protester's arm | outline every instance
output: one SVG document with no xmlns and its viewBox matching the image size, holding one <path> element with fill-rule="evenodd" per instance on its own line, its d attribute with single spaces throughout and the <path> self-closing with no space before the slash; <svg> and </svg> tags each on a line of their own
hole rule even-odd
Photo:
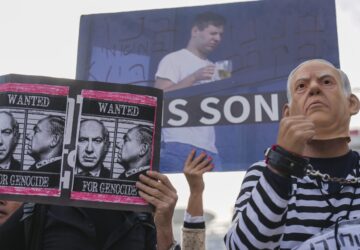
<svg viewBox="0 0 360 250">
<path fill-rule="evenodd" d="M 190 191 L 190 194 L 187 206 L 187 213 L 193 217 L 198 216 L 203 216 L 203 193 L 205 185 L 203 179 L 203 174 L 213 169 L 214 165 L 211 162 L 212 159 L 202 152 L 199 156 L 195 157 L 195 150 L 192 150 L 188 156 L 184 166 L 184 174 L 188 183 Z"/>
<path fill-rule="evenodd" d="M 241 249 L 246 248 L 254 249 L 267 248 L 274 249 L 279 247 L 286 221 L 285 218 L 291 191 L 291 177 L 284 173 L 274 166 L 268 165 L 264 162 L 260 162 L 249 169 L 244 179 L 240 193 L 235 206 L 235 214 L 233 218 L 233 224 L 225 237 L 225 241 L 227 248 L 235 248 L 235 246 Z M 280 121 L 277 144 L 286 150 L 293 154 L 300 155 L 304 154 L 305 144 L 309 142 L 314 135 L 314 124 L 303 116 L 287 116 Z"/>
<path fill-rule="evenodd" d="M 174 241 L 172 225 L 172 219 L 175 207 L 177 200 L 177 195 L 176 190 L 171 183 L 168 178 L 164 175 L 155 171 L 147 171 L 147 175 L 140 175 L 140 180 L 136 184 L 139 190 L 139 195 L 155 207 L 154 220 L 157 232 L 157 250 L 168 250 Z"/>
<path fill-rule="evenodd" d="M 275 168 L 269 166 L 264 162 L 259 162 L 249 168 L 242 183 L 241 190 L 235 205 L 235 212 L 233 218 L 233 224 L 224 238 L 227 249 L 258 249 L 267 248 L 274 249 L 279 247 L 283 232 L 285 223 L 284 217 L 286 213 L 289 196 L 291 189 L 291 181 L 289 177 L 284 175 Z M 287 121 L 281 120 L 278 137 L 278 142 L 281 141 L 288 131 L 286 128 Z"/>
<path fill-rule="evenodd" d="M 180 89 L 192 86 L 194 83 L 205 80 L 210 80 L 212 77 L 215 71 L 215 66 L 212 64 L 210 64 L 206 66 L 202 68 L 201 68 L 183 79 L 177 83 L 175 83 L 169 79 L 162 76 L 157 76 L 156 78 L 155 85 L 153 85 L 157 88 L 162 89 L 166 92 Z"/>
<path fill-rule="evenodd" d="M 196 249 L 200 250 L 205 249 L 205 226 L 203 206 L 203 192 L 205 187 L 203 179 L 203 173 L 213 170 L 214 166 L 211 162 L 212 159 L 203 153 L 196 157 L 195 156 L 196 151 L 192 150 L 188 156 L 186 161 L 184 165 L 184 173 L 188 183 L 190 191 L 190 194 L 184 218 L 184 225 L 182 231 L 182 250 Z"/>
<path fill-rule="evenodd" d="M 233 224 L 224 238 L 227 249 L 275 249 L 279 247 L 282 236 L 285 226 L 285 218 L 287 210 L 288 201 L 290 197 L 291 186 L 291 182 L 290 178 L 285 178 L 275 174 L 267 168 L 265 162 L 260 162 L 250 167 L 243 181 L 240 193 L 235 204 L 235 213 L 233 217 Z"/>
</svg>

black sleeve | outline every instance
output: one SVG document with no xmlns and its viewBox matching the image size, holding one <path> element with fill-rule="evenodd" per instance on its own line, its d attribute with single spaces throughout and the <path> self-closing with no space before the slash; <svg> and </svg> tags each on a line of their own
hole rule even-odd
<svg viewBox="0 0 360 250">
<path fill-rule="evenodd" d="M 21 206 L 4 224 L 0 226 L 0 245 L 1 250 L 22 250 L 26 249 L 25 242 L 24 228 L 24 224 L 20 219 L 22 218 L 23 212 L 23 207 Z"/>
</svg>

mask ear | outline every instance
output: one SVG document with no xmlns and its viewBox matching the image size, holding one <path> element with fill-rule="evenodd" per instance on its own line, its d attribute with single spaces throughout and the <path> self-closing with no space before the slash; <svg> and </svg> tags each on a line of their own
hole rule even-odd
<svg viewBox="0 0 360 250">
<path fill-rule="evenodd" d="M 282 117 L 286 117 L 290 116 L 290 108 L 288 103 L 284 105 L 282 109 Z"/>
<path fill-rule="evenodd" d="M 360 108 L 360 102 L 356 95 L 352 94 L 351 94 L 349 98 L 350 112 L 351 115 L 354 115 L 358 113 Z"/>
</svg>

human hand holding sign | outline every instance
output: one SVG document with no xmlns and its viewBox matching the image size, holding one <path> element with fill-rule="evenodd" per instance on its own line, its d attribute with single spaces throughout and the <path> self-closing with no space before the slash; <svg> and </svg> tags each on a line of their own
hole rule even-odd
<svg viewBox="0 0 360 250">
<path fill-rule="evenodd" d="M 141 180 L 136 183 L 136 186 L 139 190 L 139 195 L 144 199 L 155 207 L 154 217 L 154 221 L 156 226 L 157 236 L 157 249 L 169 249 L 169 247 L 173 242 L 174 240 L 172 228 L 172 219 L 174 212 L 175 206 L 178 198 L 176 190 L 171 183 L 167 176 L 158 172 L 154 171 L 147 171 L 146 174 L 148 175 L 140 175 L 139 179 Z"/>
</svg>

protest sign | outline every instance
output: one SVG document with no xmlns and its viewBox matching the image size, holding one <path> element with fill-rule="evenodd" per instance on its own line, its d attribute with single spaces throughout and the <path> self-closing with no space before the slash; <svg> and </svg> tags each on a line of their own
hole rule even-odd
<svg viewBox="0 0 360 250">
<path fill-rule="evenodd" d="M 0 126 L 1 131 L 0 158 L 0 195 L 6 199 L 12 199 L 54 204 L 133 210 L 151 211 L 150 205 L 141 198 L 135 185 L 140 175 L 148 170 L 159 170 L 160 135 L 162 98 L 162 92 L 156 88 L 96 82 L 90 82 L 46 77 L 15 75 L 0 76 Z"/>
</svg>

